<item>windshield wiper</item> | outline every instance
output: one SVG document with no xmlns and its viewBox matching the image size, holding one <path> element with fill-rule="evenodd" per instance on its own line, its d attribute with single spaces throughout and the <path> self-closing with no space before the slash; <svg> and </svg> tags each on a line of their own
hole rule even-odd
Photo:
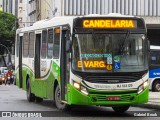
<svg viewBox="0 0 160 120">
<path fill-rule="evenodd" d="M 126 36 L 125 36 L 121 45 L 121 54 L 124 55 L 125 51 L 125 46 L 127 42 L 126 41 L 129 36 L 130 36 L 130 32 L 131 31 L 127 30 Z"/>
</svg>

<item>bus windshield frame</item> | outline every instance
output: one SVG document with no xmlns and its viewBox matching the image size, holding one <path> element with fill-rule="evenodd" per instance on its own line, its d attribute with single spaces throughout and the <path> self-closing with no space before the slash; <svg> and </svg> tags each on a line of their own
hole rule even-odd
<svg viewBox="0 0 160 120">
<path fill-rule="evenodd" d="M 131 33 L 130 31 L 124 32 L 125 31 L 113 32 L 114 31 L 106 33 L 101 32 L 97 33 L 98 32 L 86 33 L 75 33 L 73 36 L 72 43 L 72 70 L 77 72 L 92 73 L 114 73 L 137 72 L 146 71 L 148 68 L 148 64 L 147 60 L 148 56 L 147 49 L 147 43 L 146 34 L 144 33 Z M 87 38 L 86 40 L 87 36 L 89 38 L 90 36 L 90 41 L 101 41 L 100 44 L 102 45 L 95 44 L 100 47 L 98 47 L 97 48 L 99 48 L 99 52 L 96 52 L 96 47 L 95 45 L 92 45 L 93 48 L 91 53 L 90 51 L 89 53 L 89 49 L 83 50 L 86 48 L 81 46 L 83 43 L 83 46 L 88 45 Z M 108 42 L 111 48 L 109 51 L 105 51 L 102 46 L 105 46 L 104 42 L 105 36 L 106 38 L 105 42 L 107 43 Z M 79 54 L 79 56 L 74 55 L 77 48 L 79 52 L 75 54 Z M 127 50 L 129 46 L 129 43 L 131 48 L 132 46 L 132 51 Z M 140 44 L 142 45 L 135 46 L 135 44 Z M 118 66 L 117 70 L 116 68 L 116 63 Z M 133 50 L 133 48 L 138 50 L 137 51 Z M 115 53 L 119 51 L 121 53 Z M 137 42 L 138 40 L 139 38 L 139 42 Z M 76 43 L 77 41 L 77 45 L 75 45 Z M 83 39 L 83 40 L 80 39 L 84 38 Z"/>
</svg>

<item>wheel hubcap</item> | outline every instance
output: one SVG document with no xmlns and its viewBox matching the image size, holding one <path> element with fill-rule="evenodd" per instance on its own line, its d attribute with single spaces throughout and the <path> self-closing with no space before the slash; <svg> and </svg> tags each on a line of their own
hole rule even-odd
<svg viewBox="0 0 160 120">
<path fill-rule="evenodd" d="M 59 88 L 57 94 L 57 100 L 59 103 L 61 98 L 59 97 L 61 97 Z"/>
<path fill-rule="evenodd" d="M 156 85 L 156 89 L 159 91 L 160 91 L 160 83 Z"/>
</svg>

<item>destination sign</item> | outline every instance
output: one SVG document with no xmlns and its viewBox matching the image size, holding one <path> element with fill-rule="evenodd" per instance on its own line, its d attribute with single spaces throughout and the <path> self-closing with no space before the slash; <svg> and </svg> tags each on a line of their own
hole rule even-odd
<svg viewBox="0 0 160 120">
<path fill-rule="evenodd" d="M 82 66 L 85 68 L 89 68 L 93 69 L 97 68 L 98 69 L 108 69 L 106 70 L 111 71 L 113 67 L 112 66 L 111 64 L 105 64 L 105 62 L 103 61 L 78 61 L 77 63 L 77 67 L 80 68 L 82 68 Z"/>
<path fill-rule="evenodd" d="M 78 61 L 77 66 L 79 67 L 77 68 L 82 68 L 82 64 L 83 64 L 85 68 L 106 68 L 105 62 L 103 61 L 85 61 L 81 62 L 83 61 Z"/>
<path fill-rule="evenodd" d="M 115 19 L 117 20 L 108 19 L 104 20 L 106 19 L 95 19 L 97 20 L 93 19 L 87 19 L 83 20 L 83 27 L 86 28 L 131 28 L 129 29 L 137 28 L 137 22 L 134 20 L 129 20 L 121 19 L 122 20 Z"/>
</svg>

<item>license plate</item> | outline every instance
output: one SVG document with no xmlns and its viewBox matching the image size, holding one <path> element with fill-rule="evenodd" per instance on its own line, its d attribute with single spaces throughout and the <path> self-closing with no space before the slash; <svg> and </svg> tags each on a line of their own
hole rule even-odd
<svg viewBox="0 0 160 120">
<path fill-rule="evenodd" d="M 106 100 L 111 101 L 119 101 L 120 100 L 120 96 L 110 96 L 106 98 L 108 99 Z"/>
</svg>

